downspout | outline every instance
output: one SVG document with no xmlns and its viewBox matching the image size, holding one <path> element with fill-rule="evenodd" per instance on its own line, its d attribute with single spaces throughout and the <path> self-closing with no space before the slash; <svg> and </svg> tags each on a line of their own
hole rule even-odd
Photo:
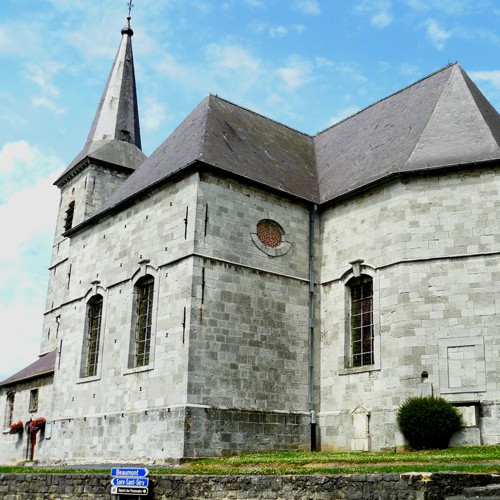
<svg viewBox="0 0 500 500">
<path fill-rule="evenodd" d="M 316 451 L 317 447 L 316 438 L 316 414 L 314 408 L 314 346 L 313 342 L 314 338 L 314 324 L 315 316 L 314 311 L 315 307 L 314 298 L 315 289 L 314 274 L 315 257 L 314 252 L 314 245 L 315 233 L 314 229 L 317 211 L 317 205 L 315 204 L 310 208 L 309 219 L 309 298 L 308 335 L 308 405 L 311 418 L 310 423 L 310 447 L 311 451 Z"/>
</svg>

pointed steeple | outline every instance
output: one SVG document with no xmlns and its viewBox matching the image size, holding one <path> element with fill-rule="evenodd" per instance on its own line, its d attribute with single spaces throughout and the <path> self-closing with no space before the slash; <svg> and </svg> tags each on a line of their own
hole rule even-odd
<svg viewBox="0 0 500 500">
<path fill-rule="evenodd" d="M 119 48 L 91 128 L 87 139 L 86 146 L 94 141 L 109 140 L 125 141 L 135 145 L 141 150 L 141 143 L 137 95 L 136 88 L 134 65 L 131 36 L 133 36 L 133 31 L 130 26 L 130 17 L 128 17 L 128 26 L 121 30 L 122 38 Z"/>
<path fill-rule="evenodd" d="M 141 143 L 138 104 L 131 36 L 133 36 L 129 15 L 127 26 L 121 30 L 122 38 L 110 73 L 84 147 L 55 183 L 57 185 L 63 183 L 83 166 L 84 160 L 95 160 L 134 170 L 146 158 L 141 149 Z"/>
</svg>

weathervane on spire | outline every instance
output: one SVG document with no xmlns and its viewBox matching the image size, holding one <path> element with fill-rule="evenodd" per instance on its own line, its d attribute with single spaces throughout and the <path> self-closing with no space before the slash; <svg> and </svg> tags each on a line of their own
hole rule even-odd
<svg viewBox="0 0 500 500">
<path fill-rule="evenodd" d="M 127 4 L 128 10 L 128 15 L 130 18 L 131 14 L 131 11 L 134 6 L 133 2 L 131 1 L 133 0 L 129 0 L 126 4 Z"/>
<path fill-rule="evenodd" d="M 128 15 L 127 19 L 128 23 L 128 28 L 130 29 L 131 11 L 134 6 L 132 0 L 128 0 L 128 1 L 126 4 L 128 8 Z"/>
</svg>

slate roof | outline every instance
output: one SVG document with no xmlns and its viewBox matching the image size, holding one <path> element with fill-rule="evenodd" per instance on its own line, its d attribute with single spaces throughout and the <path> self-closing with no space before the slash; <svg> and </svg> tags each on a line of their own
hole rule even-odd
<svg viewBox="0 0 500 500">
<path fill-rule="evenodd" d="M 392 176 L 465 164 L 469 165 L 500 159 L 500 116 L 459 65 L 455 63 L 374 104 L 313 137 L 295 130 L 215 96 L 211 95 L 204 99 L 167 139 L 127 180 L 84 225 L 91 223 L 122 204 L 166 181 L 176 174 L 202 163 L 222 175 L 226 173 L 314 203 L 329 202 Z"/>
<path fill-rule="evenodd" d="M 328 201 L 394 174 L 460 164 L 471 164 L 500 158 L 500 116 L 458 64 L 453 64 L 384 99 L 317 135 L 315 139 L 320 195 L 320 202 Z"/>
<path fill-rule="evenodd" d="M 0 381 L 0 386 L 7 386 L 37 377 L 48 375 L 54 372 L 56 356 L 57 350 L 53 350 L 41 356 L 33 363 L 1 382 Z"/>
<path fill-rule="evenodd" d="M 98 107 L 88 136 L 84 147 L 54 184 L 58 185 L 77 171 L 83 160 L 88 158 L 127 168 L 134 169 L 143 162 L 146 157 L 141 150 L 141 142 L 138 105 L 135 76 L 134 63 L 131 38 L 134 32 L 129 26 L 121 30 L 122 39 Z"/>
<path fill-rule="evenodd" d="M 210 95 L 201 102 L 171 135 L 129 178 L 107 201 L 101 210 L 105 210 L 142 191 L 198 160 L 228 173 L 237 175 L 286 193 L 305 198 L 318 195 L 317 182 L 314 154 L 313 138 L 220 98 Z"/>
</svg>

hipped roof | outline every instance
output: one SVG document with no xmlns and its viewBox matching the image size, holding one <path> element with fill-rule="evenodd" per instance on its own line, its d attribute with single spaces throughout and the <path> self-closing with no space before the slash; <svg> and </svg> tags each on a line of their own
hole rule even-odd
<svg viewBox="0 0 500 500">
<path fill-rule="evenodd" d="M 96 215 L 84 224 L 91 223 L 122 204 L 166 181 L 175 174 L 202 162 L 220 173 L 240 177 L 282 193 L 320 204 L 337 199 L 393 175 L 488 161 L 500 158 L 500 116 L 458 64 L 452 64 L 367 108 L 315 136 L 307 135 L 213 95 L 206 97 L 167 139 L 127 180 L 105 203 Z"/>
</svg>

